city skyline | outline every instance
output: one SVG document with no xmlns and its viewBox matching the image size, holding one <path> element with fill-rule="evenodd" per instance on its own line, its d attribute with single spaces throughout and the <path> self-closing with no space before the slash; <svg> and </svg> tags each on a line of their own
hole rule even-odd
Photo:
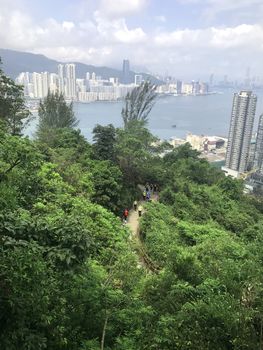
<svg viewBox="0 0 263 350">
<path fill-rule="evenodd" d="M 127 83 L 127 78 L 130 84 L 134 80 L 136 75 L 143 75 L 145 79 L 153 80 L 154 83 L 158 85 L 162 83 L 170 83 L 178 80 L 196 82 L 206 82 L 210 87 L 219 88 L 250 89 L 263 89 L 263 76 L 256 76 L 251 74 L 251 70 L 249 66 L 246 69 L 245 75 L 240 79 L 234 79 L 231 75 L 224 74 L 223 76 L 217 75 L 213 73 L 208 75 L 204 79 L 200 79 L 200 74 L 196 73 L 195 75 L 188 78 L 181 75 L 177 76 L 169 75 L 157 75 L 146 73 L 147 69 L 140 71 L 135 69 L 132 62 L 127 57 L 115 68 L 105 66 L 104 67 L 93 65 L 88 65 L 87 69 L 97 71 L 96 75 L 105 75 L 105 69 L 108 70 L 116 70 L 110 74 L 116 74 L 122 81 L 122 83 Z M 3 70 L 6 68 L 10 76 L 15 79 L 19 73 L 24 72 L 21 68 L 28 68 L 30 73 L 44 71 L 47 70 L 46 65 L 52 61 L 51 65 L 54 65 L 55 61 L 45 56 L 19 51 L 7 49 L 0 49 L 0 59 L 2 55 Z M 85 65 L 80 62 L 73 62 L 77 66 L 78 78 L 81 78 L 78 70 L 81 70 L 83 76 L 83 69 Z M 71 64 L 71 62 L 61 62 L 57 61 L 57 66 Z M 38 62 L 40 57 L 44 62 L 43 71 L 42 69 Z M 39 68 L 34 71 L 30 65 L 32 63 Z M 128 74 L 124 72 L 126 63 L 128 66 Z M 23 57 L 22 62 L 20 62 L 20 57 Z M 106 75 L 109 79 L 109 71 Z"/>
<path fill-rule="evenodd" d="M 77 0 L 73 2 L 69 0 L 48 0 L 44 2 L 29 0 L 15 0 L 11 2 L 4 0 L 0 0 L 0 37 L 1 47 L 36 53 L 41 53 L 63 62 L 77 61 L 92 64 L 119 67 L 120 57 L 129 57 L 135 67 L 148 68 L 150 72 L 164 75 L 169 74 L 188 79 L 199 74 L 198 78 L 203 79 L 212 74 L 216 76 L 232 75 L 234 79 L 245 79 L 248 66 L 251 76 L 263 76 L 263 70 L 261 62 L 263 34 L 263 25 L 262 21 L 263 5 L 261 0 L 240 1 L 230 0 L 167 0 L 164 5 L 158 0 L 103 0 L 99 1 L 91 0 Z"/>
<path fill-rule="evenodd" d="M 121 83 L 117 77 L 112 77 L 108 79 L 102 79 L 102 77 L 95 74 L 95 72 L 87 72 L 84 78 L 76 78 L 76 66 L 74 63 L 58 64 L 57 69 L 57 73 L 45 71 L 46 72 L 35 72 L 31 73 L 27 72 L 22 72 L 17 76 L 16 81 L 17 84 L 24 86 L 24 94 L 27 98 L 36 99 L 41 99 L 47 96 L 48 92 L 53 93 L 57 92 L 63 94 L 66 99 L 69 100 L 84 102 L 105 101 L 112 101 L 124 98 L 128 92 L 143 82 L 143 78 L 142 75 L 136 74 L 133 83 L 124 82 L 130 77 L 129 63 L 127 66 L 127 60 L 123 60 L 123 64 L 125 68 L 123 72 L 123 76 L 124 84 Z"/>
<path fill-rule="evenodd" d="M 43 72 L 21 72 L 15 79 L 17 84 L 24 86 L 24 93 L 25 97 L 33 99 L 41 99 L 47 96 L 48 92 L 55 93 L 62 93 L 66 99 L 83 102 L 106 101 L 113 101 L 122 99 L 133 89 L 143 83 L 144 80 L 142 74 L 135 74 L 134 77 L 130 74 L 129 60 L 123 59 L 123 68 L 121 82 L 118 77 L 113 76 L 108 79 L 103 78 L 93 72 L 86 72 L 85 77 L 81 78 L 76 78 L 76 64 L 72 63 L 62 64 L 58 64 L 57 69 L 57 73 L 45 71 Z M 195 81 L 187 82 L 179 80 L 171 79 L 161 85 L 156 86 L 156 93 L 164 95 L 205 95 L 210 93 L 208 84 L 201 81 Z"/>
</svg>

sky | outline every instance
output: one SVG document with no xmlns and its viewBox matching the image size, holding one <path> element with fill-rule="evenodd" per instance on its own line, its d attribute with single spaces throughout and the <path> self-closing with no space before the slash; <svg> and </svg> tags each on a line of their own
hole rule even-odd
<svg viewBox="0 0 263 350">
<path fill-rule="evenodd" d="M 208 79 L 212 72 L 217 80 L 222 80 L 224 75 L 228 75 L 229 79 L 244 79 L 249 66 L 251 76 L 263 77 L 263 0 L 257 0 L 0 0 L 0 47 L 5 48 L 42 54 L 60 61 L 76 61 L 97 65 L 105 65 L 121 69 L 123 58 L 129 58 L 132 67 L 136 69 L 144 68 L 155 74 L 168 74 L 180 79 Z"/>
</svg>

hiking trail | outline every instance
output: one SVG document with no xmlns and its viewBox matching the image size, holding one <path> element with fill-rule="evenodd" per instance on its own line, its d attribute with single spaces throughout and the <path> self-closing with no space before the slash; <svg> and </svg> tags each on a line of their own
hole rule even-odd
<svg viewBox="0 0 263 350">
<path fill-rule="evenodd" d="M 140 238 L 139 225 L 140 227 L 139 220 L 140 222 L 139 217 L 138 210 L 131 209 L 129 212 L 128 221 L 127 220 L 127 225 L 131 231 L 130 240 L 134 242 L 135 244 L 138 255 L 139 260 L 138 267 L 142 267 L 150 271 L 154 272 L 158 269 L 157 268 L 151 260 L 148 255 Z M 144 201 L 139 201 L 137 206 L 142 205 L 143 208 L 142 215 L 143 216 L 145 212 L 144 205 L 148 202 Z M 153 201 L 158 201 L 158 194 L 152 194 L 151 199 Z M 140 186 L 140 189 L 145 188 L 142 186 Z"/>
</svg>

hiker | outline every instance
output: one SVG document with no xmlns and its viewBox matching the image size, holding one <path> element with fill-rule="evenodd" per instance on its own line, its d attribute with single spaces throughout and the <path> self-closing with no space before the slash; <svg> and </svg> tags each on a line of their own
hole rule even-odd
<svg viewBox="0 0 263 350">
<path fill-rule="evenodd" d="M 136 212 L 137 210 L 137 203 L 136 199 L 133 203 L 133 207 Z"/>
<path fill-rule="evenodd" d="M 141 217 L 143 208 L 141 207 L 143 206 L 139 205 L 138 210 L 139 217 Z"/>
<path fill-rule="evenodd" d="M 149 190 L 146 194 L 146 200 L 149 201 L 151 196 L 150 193 L 150 192 Z"/>
<path fill-rule="evenodd" d="M 129 212 L 127 208 L 126 208 L 123 213 L 124 222 L 127 223 L 127 219 Z"/>
<path fill-rule="evenodd" d="M 143 200 L 146 200 L 146 190 L 144 190 L 143 193 Z"/>
<path fill-rule="evenodd" d="M 148 192 L 149 190 L 149 184 L 147 182 L 145 186 L 145 191 Z"/>
</svg>

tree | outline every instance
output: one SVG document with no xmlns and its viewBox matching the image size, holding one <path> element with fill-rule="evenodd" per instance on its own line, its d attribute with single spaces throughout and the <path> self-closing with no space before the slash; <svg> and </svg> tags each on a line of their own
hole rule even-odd
<svg viewBox="0 0 263 350">
<path fill-rule="evenodd" d="M 33 242 L 28 242 L 20 241 L 10 249 L 2 244 L 0 250 L 0 282 L 1 286 L 0 295 L 1 302 L 0 311 L 0 345 L 2 350 L 12 350 L 19 349 L 23 350 L 46 349 L 60 349 L 65 344 L 67 336 L 64 329 L 65 315 L 63 292 L 60 286 L 59 275 L 50 263 L 46 263 L 43 257 L 43 250 L 40 246 Z"/>
<path fill-rule="evenodd" d="M 21 135 L 23 128 L 25 128 L 31 120 L 30 115 L 31 115 L 25 104 L 23 93 L 23 87 L 16 85 L 14 81 L 10 78 L 5 75 L 1 68 L 0 70 L 0 119 L 3 129 L 12 135 Z M 1 65 L 1 58 L 0 63 Z"/>
<path fill-rule="evenodd" d="M 228 197 L 234 200 L 240 200 L 243 194 L 243 182 L 240 180 L 235 180 L 231 178 L 228 175 L 226 178 L 226 176 L 222 178 L 218 185 Z"/>
<path fill-rule="evenodd" d="M 58 93 L 58 92 L 54 94 L 49 92 L 47 96 L 44 100 L 40 102 L 38 114 L 39 114 L 39 122 L 37 130 L 37 135 L 39 140 L 49 143 L 56 138 L 56 129 L 65 128 L 73 128 L 78 125 L 78 121 L 75 116 L 73 110 L 73 105 L 72 101 L 68 106 L 65 100 L 63 95 Z"/>
<path fill-rule="evenodd" d="M 122 204 L 120 200 L 121 193 L 122 187 L 122 174 L 120 170 L 117 166 L 113 165 L 108 161 L 94 161 L 92 164 L 92 178 L 94 186 L 94 193 L 92 198 L 95 202 L 112 211 L 116 213 L 120 208 Z"/>
<path fill-rule="evenodd" d="M 112 124 L 110 124 L 106 126 L 98 125 L 97 124 L 93 130 L 93 139 L 94 143 L 92 149 L 93 147 L 94 157 L 95 159 L 104 160 L 108 160 L 115 161 L 116 156 L 115 153 L 115 149 L 114 149 L 116 142 L 116 130 Z"/>
<path fill-rule="evenodd" d="M 0 210 L 3 209 L 7 210 L 12 207 L 11 203 L 25 203 L 26 206 L 30 206 L 31 202 L 35 195 L 39 190 L 39 179 L 37 175 L 42 162 L 42 156 L 38 151 L 33 142 L 26 138 L 16 136 L 12 136 L 4 133 L 0 133 L 1 142 L 0 143 Z"/>
<path fill-rule="evenodd" d="M 125 106 L 122 110 L 122 116 L 124 123 L 125 129 L 131 121 L 141 121 L 145 125 L 148 121 L 147 117 L 155 103 L 157 95 L 155 91 L 156 86 L 152 84 L 148 81 L 144 81 L 140 86 L 134 88 L 131 93 L 128 93 L 125 98 Z"/>
<path fill-rule="evenodd" d="M 186 158 L 198 159 L 198 157 L 200 154 L 201 153 L 193 149 L 189 143 L 187 143 L 185 144 L 180 146 L 172 150 L 172 152 L 167 153 L 164 157 L 164 159 L 165 163 L 170 164 L 171 164 L 179 160 L 180 159 L 188 159 Z"/>
<path fill-rule="evenodd" d="M 117 129 L 117 137 L 116 152 L 119 165 L 124 175 L 124 180 L 126 185 L 135 184 L 141 183 L 141 181 L 147 181 L 147 179 L 144 179 L 145 169 L 147 169 L 149 165 L 149 161 L 153 155 L 153 151 L 154 147 L 152 145 L 157 139 L 143 126 L 141 121 L 132 120 L 126 129 Z"/>
</svg>

